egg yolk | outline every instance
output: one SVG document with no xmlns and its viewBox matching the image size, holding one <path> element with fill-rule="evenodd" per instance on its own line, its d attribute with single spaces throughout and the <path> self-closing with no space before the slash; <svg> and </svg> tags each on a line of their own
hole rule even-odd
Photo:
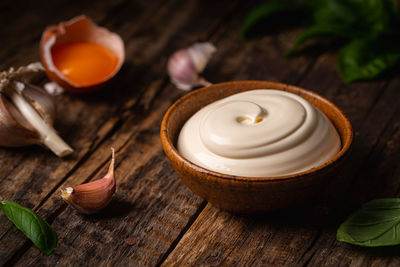
<svg viewBox="0 0 400 267">
<path fill-rule="evenodd" d="M 118 58 L 112 52 L 100 45 L 88 42 L 72 42 L 54 46 L 51 51 L 53 61 L 57 69 L 71 82 L 80 86 L 90 86 L 102 82 L 111 76 L 118 63 Z"/>
</svg>

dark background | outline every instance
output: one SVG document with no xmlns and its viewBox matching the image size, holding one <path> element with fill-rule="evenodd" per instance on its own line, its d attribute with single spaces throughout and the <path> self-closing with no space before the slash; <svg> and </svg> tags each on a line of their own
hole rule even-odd
<svg viewBox="0 0 400 267">
<path fill-rule="evenodd" d="M 65 94 L 57 96 L 58 112 L 55 128 L 76 151 L 71 157 L 60 159 L 47 150 L 38 146 L 0 150 L 0 198 L 15 201 L 36 211 L 50 222 L 58 234 L 58 245 L 52 256 L 46 257 L 27 240 L 4 216 L 0 215 L 0 264 L 11 265 L 120 265 L 249 265 L 378 266 L 399 264 L 398 247 L 381 249 L 365 249 L 338 242 L 335 237 L 338 226 L 348 215 L 366 201 L 378 197 L 399 196 L 400 122 L 399 96 L 400 78 L 394 73 L 374 81 L 344 84 L 336 73 L 336 52 L 332 49 L 324 54 L 313 48 L 309 54 L 288 60 L 284 56 L 302 30 L 302 26 L 268 31 L 263 35 L 245 42 L 238 36 L 246 14 L 260 1 L 146 1 L 21 1 L 4 1 L 0 2 L 0 69 L 23 65 L 39 60 L 39 45 L 41 34 L 45 27 L 81 14 L 89 15 L 97 23 L 121 35 L 126 45 L 126 61 L 120 72 L 111 83 L 100 91 L 84 96 Z M 166 73 L 166 60 L 176 50 L 207 39 L 219 48 L 203 75 L 212 82 L 239 80 L 266 80 L 294 84 L 321 94 L 337 104 L 349 117 L 356 133 L 353 151 L 342 168 L 340 175 L 322 192 L 323 196 L 303 206 L 269 215 L 253 217 L 241 217 L 217 209 L 190 192 L 180 181 L 163 153 L 159 139 L 159 126 L 163 115 L 169 106 L 186 92 L 178 90 L 170 83 Z M 95 216 L 82 216 L 62 202 L 59 196 L 59 189 L 101 177 L 105 173 L 110 155 L 110 145 L 117 149 L 116 173 L 118 189 L 115 199 L 105 211 Z"/>
</svg>

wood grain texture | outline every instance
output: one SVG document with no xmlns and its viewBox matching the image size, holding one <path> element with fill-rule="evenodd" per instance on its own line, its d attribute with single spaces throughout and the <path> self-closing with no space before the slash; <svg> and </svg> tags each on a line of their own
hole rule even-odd
<svg viewBox="0 0 400 267">
<path fill-rule="evenodd" d="M 68 120 L 81 122 L 81 126 L 75 124 L 74 129 L 88 129 L 79 133 L 79 140 L 82 144 L 75 144 L 70 141 L 74 147 L 86 147 L 86 152 L 81 158 L 70 160 L 75 163 L 71 170 L 62 173 L 47 187 L 48 191 L 43 192 L 34 199 L 29 197 L 30 202 L 37 203 L 36 209 L 42 205 L 52 194 L 55 198 L 59 198 L 59 186 L 66 180 L 71 184 L 78 184 L 93 178 L 96 173 L 109 158 L 109 149 L 112 144 L 118 149 L 132 139 L 138 142 L 135 146 L 143 153 L 140 142 L 145 142 L 147 135 L 158 141 L 159 137 L 159 122 L 163 114 L 172 102 L 182 94 L 173 87 L 168 87 L 171 92 L 166 94 L 162 103 L 156 103 L 157 117 L 148 116 L 154 99 L 165 88 L 166 82 L 164 69 L 168 55 L 179 46 L 181 41 L 173 37 L 178 31 L 185 36 L 185 41 L 190 43 L 196 41 L 201 35 L 207 36 L 213 27 L 218 27 L 218 17 L 207 9 L 208 6 L 198 1 L 193 1 L 183 5 L 178 1 L 171 1 L 165 4 L 155 3 L 148 6 L 148 10 L 141 10 L 141 15 L 133 25 L 131 20 L 120 22 L 118 26 L 127 32 L 119 31 L 123 37 L 131 38 L 126 42 L 127 50 L 127 61 L 121 73 L 117 83 L 112 84 L 113 91 L 109 92 L 103 91 L 99 94 L 87 96 L 65 96 L 60 100 L 65 102 L 65 106 L 70 105 L 70 111 L 62 110 L 63 114 L 78 113 L 75 118 L 69 115 Z M 4 255 L 0 259 L 6 263 L 14 263 L 29 246 L 21 235 L 19 241 L 13 237 L 19 233 L 15 231 L 9 235 L 5 233 L 3 237 L 4 243 Z M 169 243 L 175 242 L 173 237 L 164 244 L 164 249 L 155 249 L 152 258 L 143 261 L 157 263 L 157 254 L 163 255 L 169 248 Z M 144 119 L 151 120 L 152 131 L 144 130 L 139 141 L 132 137 L 139 134 L 134 130 L 147 124 L 141 124 Z M 63 211 L 62 202 L 52 207 L 52 211 L 48 211 L 43 216 L 53 220 Z M 132 15 L 131 9 L 136 7 L 134 2 L 131 6 L 125 6 L 121 11 L 124 16 Z M 181 213 L 186 224 L 196 210 L 184 209 L 189 214 Z M 76 103 L 92 102 L 94 97 L 93 105 L 86 108 L 79 107 Z M 49 169 L 43 172 L 43 180 L 49 175 L 54 176 L 50 168 L 55 164 L 50 164 Z M 226 6 L 225 15 L 231 12 L 236 3 L 232 2 Z M 34 186 L 30 180 L 26 181 L 28 188 L 21 189 L 28 192 Z M 195 12 L 202 15 L 204 19 L 200 20 L 192 16 L 190 12 Z M 155 146 L 159 158 L 163 156 L 158 142 Z M 146 23 L 147 18 L 152 15 L 156 18 L 150 23 Z M 135 161 L 145 164 L 144 158 L 138 157 Z M 160 188 L 156 195 L 163 195 L 164 188 Z M 80 166 L 86 162 L 90 162 L 82 171 Z M 168 185 L 168 181 L 160 179 L 164 186 Z M 174 229 L 173 235 L 179 235 L 180 231 Z M 147 28 L 142 35 L 136 32 Z M 157 60 L 156 64 L 149 65 L 153 60 Z M 177 199 L 183 199 L 187 198 L 178 195 Z M 13 200 L 24 203 L 19 198 Z M 152 160 L 154 165 L 160 161 Z M 180 229 L 187 225 L 181 223 Z M 114 132 L 118 132 L 118 136 L 113 136 Z M 171 226 L 175 224 L 167 224 L 163 227 Z M 29 164 L 33 169 L 36 164 Z M 38 185 L 44 186 L 42 180 Z M 196 205 L 201 206 L 202 200 Z M 128 170 L 133 166 L 127 165 Z M 14 229 L 8 224 L 9 229 Z M 215 8 L 216 12 L 221 8 Z M 100 144 L 100 150 L 96 150 Z M 82 110 L 88 113 L 83 114 Z M 159 214 L 154 210 L 155 215 Z"/>
<path fill-rule="evenodd" d="M 172 266 L 181 264 L 227 266 L 236 265 L 291 266 L 295 265 L 330 266 L 356 266 L 394 264 L 399 263 L 395 257 L 388 260 L 387 256 L 394 256 L 396 250 L 384 253 L 356 248 L 336 241 L 336 229 L 349 213 L 355 209 L 362 203 L 374 197 L 390 197 L 398 195 L 398 185 L 393 188 L 393 181 L 398 179 L 398 154 L 388 155 L 377 160 L 379 143 L 394 147 L 393 137 L 386 137 L 389 130 L 395 136 L 396 130 L 392 128 L 398 124 L 396 114 L 400 95 L 396 80 L 382 80 L 346 85 L 341 82 L 336 71 L 336 57 L 330 53 L 319 56 L 316 60 L 296 82 L 301 86 L 327 97 L 343 109 L 350 118 L 357 133 L 352 155 L 347 161 L 340 175 L 340 179 L 326 188 L 325 197 L 300 208 L 269 216 L 249 219 L 222 212 L 208 204 L 174 250 L 166 260 L 165 265 Z M 388 169 L 382 174 L 382 164 L 388 164 L 393 169 Z M 280 77 L 281 82 L 288 78 L 293 81 L 293 77 Z M 244 79 L 260 70 L 249 72 Z"/>
<path fill-rule="evenodd" d="M 68 177 L 73 171 L 105 138 L 113 127 L 107 120 L 116 123 L 115 116 L 119 118 L 122 110 L 118 106 L 129 97 L 123 99 L 119 98 L 117 93 L 122 89 L 114 84 L 112 92 L 104 90 L 100 93 L 92 96 L 80 97 L 69 95 L 58 96 L 58 114 L 69 114 L 56 121 L 55 127 L 59 132 L 61 136 L 66 136 L 65 140 L 76 149 L 74 154 L 65 160 L 54 157 L 49 151 L 35 147 L 18 149 L 0 150 L 0 157 L 3 162 L 18 163 L 14 166 L 1 165 L 7 175 L 0 182 L 0 189 L 2 193 L 2 198 L 12 200 L 31 208 L 37 207 L 48 194 L 54 190 L 56 185 Z M 8 235 L 1 235 L 6 241 L 0 245 L 0 253 L 6 253 L 0 257 L 4 262 L 14 249 L 13 243 L 21 244 L 25 238 L 19 235 L 22 239 L 11 238 L 7 241 Z M 138 89 L 134 90 L 125 86 L 123 88 L 125 96 L 129 96 L 132 104 L 139 98 L 140 93 Z M 1 224 L 0 231 L 2 233 L 9 230 L 11 225 Z M 31 46 L 35 47 L 38 59 L 38 42 Z M 153 10 L 147 12 L 153 12 L 157 8 L 153 6 Z M 24 61 L 18 65 L 30 63 Z M 99 9 L 101 15 L 105 10 Z M 141 26 L 137 24 L 136 29 Z"/>
<path fill-rule="evenodd" d="M 117 191 L 116 198 L 106 210 L 96 216 L 82 216 L 78 214 L 71 208 L 66 208 L 59 198 L 58 192 L 51 197 L 40 210 L 40 214 L 54 212 L 54 208 L 65 209 L 57 217 L 53 224 L 59 236 L 59 245 L 54 254 L 44 258 L 36 248 L 30 249 L 17 265 L 25 265 L 50 264 L 55 261 L 62 265 L 74 264 L 79 265 L 84 263 L 89 257 L 94 265 L 104 262 L 115 264 L 154 265 L 160 260 L 176 237 L 191 219 L 203 201 L 198 197 L 192 197 L 190 191 L 184 187 L 169 166 L 167 161 L 162 152 L 158 135 L 158 125 L 154 120 L 159 120 L 169 103 L 164 103 L 151 111 L 141 123 L 137 124 L 134 119 L 128 120 L 125 127 L 129 127 L 129 131 L 119 134 L 117 140 L 121 140 L 126 136 L 130 136 L 124 145 L 118 141 L 111 144 L 117 149 L 117 162 L 116 171 Z M 109 144 L 105 144 L 88 160 L 88 164 L 98 162 L 99 158 L 109 158 Z M 77 182 L 83 177 L 75 176 L 69 180 L 67 184 Z M 134 239 L 133 245 L 126 245 L 126 238 Z M 104 173 L 107 163 L 100 172 Z"/>
<path fill-rule="evenodd" d="M 11 149 L 0 149 L 0 199 L 8 199 L 34 209 L 51 223 L 58 235 L 58 247 L 49 258 L 40 253 L 4 216 L 0 214 L 0 264 L 24 266 L 69 266 L 73 265 L 148 266 L 161 265 L 254 266 L 398 266 L 400 262 L 398 248 L 364 249 L 337 242 L 335 238 L 336 229 L 346 216 L 367 200 L 377 197 L 399 196 L 400 119 L 400 78 L 390 76 L 371 82 L 364 82 L 344 85 L 337 74 L 335 53 L 318 54 L 318 49 L 311 49 L 308 55 L 286 60 L 284 54 L 303 28 L 284 29 L 244 42 L 238 36 L 245 14 L 260 1 L 144 1 L 74 1 L 60 0 L 53 3 L 17 3 L 22 1 L 1 1 L 0 6 L 0 24 L 0 35 L 5 42 L 0 51 L 0 69 L 26 64 L 39 59 L 39 40 L 44 27 L 83 13 L 91 17 L 98 23 L 121 35 L 126 45 L 126 63 L 112 84 L 100 92 L 86 96 L 64 95 L 57 97 L 59 112 L 55 127 L 76 150 L 73 156 L 61 161 L 45 149 L 38 147 Z M 349 117 L 356 132 L 354 147 L 337 180 L 322 192 L 324 196 L 296 209 L 255 217 L 243 217 L 224 212 L 208 204 L 188 190 L 179 179 L 163 153 L 159 139 L 159 128 L 162 116 L 169 106 L 184 93 L 175 89 L 169 82 L 165 72 L 165 64 L 171 52 L 195 42 L 209 40 L 217 45 L 218 50 L 203 75 L 213 82 L 250 79 L 275 81 L 295 84 L 323 95 L 339 106 Z M 61 188 L 97 179 L 105 173 L 110 157 L 111 145 L 117 150 L 117 194 L 107 209 L 95 216 L 81 216 L 61 201 L 58 193 Z"/>
</svg>

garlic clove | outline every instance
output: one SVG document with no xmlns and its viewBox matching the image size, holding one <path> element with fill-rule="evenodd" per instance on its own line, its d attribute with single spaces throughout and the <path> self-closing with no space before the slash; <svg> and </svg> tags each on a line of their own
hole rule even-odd
<svg viewBox="0 0 400 267">
<path fill-rule="evenodd" d="M 204 42 L 202 43 L 196 43 L 187 49 L 187 50 L 191 57 L 197 73 L 201 73 L 205 68 L 211 57 L 217 50 L 215 46 L 212 43 L 208 42 Z"/>
<path fill-rule="evenodd" d="M 114 148 L 111 148 L 112 152 L 112 156 L 111 161 L 108 172 L 104 177 L 98 180 L 88 183 L 72 187 L 68 187 L 65 189 L 61 190 L 61 196 L 65 201 L 76 209 L 81 213 L 86 214 L 91 214 L 99 212 L 107 206 L 111 200 L 116 190 L 116 184 L 114 174 L 114 169 L 115 155 Z"/>
<path fill-rule="evenodd" d="M 29 83 L 26 83 L 21 86 L 23 86 L 22 93 L 39 114 L 49 125 L 53 125 L 56 114 L 56 108 L 55 101 L 52 95 L 50 95 L 47 91 L 42 88 Z"/>
<path fill-rule="evenodd" d="M 195 85 L 197 85 L 198 75 L 190 55 L 187 50 L 179 50 L 171 57 L 168 63 L 168 71 L 172 81 L 179 89 L 185 90 L 189 90 Z"/>
<path fill-rule="evenodd" d="M 35 63 L 15 70 L 11 68 L 7 71 L 0 72 L 0 146 L 13 147 L 23 146 L 35 144 L 44 144 L 56 154 L 61 157 L 71 154 L 74 150 L 60 138 L 52 127 L 55 116 L 55 104 L 53 98 L 44 90 L 36 86 L 30 84 L 30 82 L 44 75 L 44 71 L 40 64 Z"/>
<path fill-rule="evenodd" d="M 54 152 L 57 156 L 62 157 L 66 156 L 72 153 L 73 149 L 60 138 L 56 132 L 40 115 L 35 109 L 32 104 L 25 99 L 24 95 L 15 92 L 13 93 L 7 93 L 7 96 L 10 98 L 24 118 L 32 125 L 39 135 L 41 142 Z"/>
<path fill-rule="evenodd" d="M 167 65 L 167 70 L 172 82 L 180 89 L 185 90 L 189 90 L 196 86 L 202 85 L 207 86 L 212 84 L 198 75 L 204 70 L 204 69 L 211 58 L 212 54 L 216 52 L 215 46 L 208 42 L 203 43 L 196 43 L 188 48 L 179 50 L 174 53 L 170 58 Z"/>
<path fill-rule="evenodd" d="M 39 143 L 39 136 L 35 130 L 31 126 L 23 117 L 16 108 L 4 95 L 0 94 L 0 146 L 7 147 L 19 147 L 31 145 Z"/>
</svg>

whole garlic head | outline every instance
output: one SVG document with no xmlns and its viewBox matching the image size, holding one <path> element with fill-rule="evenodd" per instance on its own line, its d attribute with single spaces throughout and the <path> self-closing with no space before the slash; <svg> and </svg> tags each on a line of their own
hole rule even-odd
<svg viewBox="0 0 400 267">
<path fill-rule="evenodd" d="M 0 72 L 0 146 L 11 147 L 17 147 L 35 144 L 44 144 L 50 148 L 54 153 L 61 157 L 70 154 L 73 150 L 60 138 L 52 127 L 53 122 L 55 118 L 55 104 L 53 98 L 43 89 L 37 86 L 32 85 L 31 82 L 40 77 L 44 77 L 44 71 L 40 64 L 32 64 L 25 67 L 21 67 L 16 70 L 12 68 L 6 71 Z"/>
</svg>

